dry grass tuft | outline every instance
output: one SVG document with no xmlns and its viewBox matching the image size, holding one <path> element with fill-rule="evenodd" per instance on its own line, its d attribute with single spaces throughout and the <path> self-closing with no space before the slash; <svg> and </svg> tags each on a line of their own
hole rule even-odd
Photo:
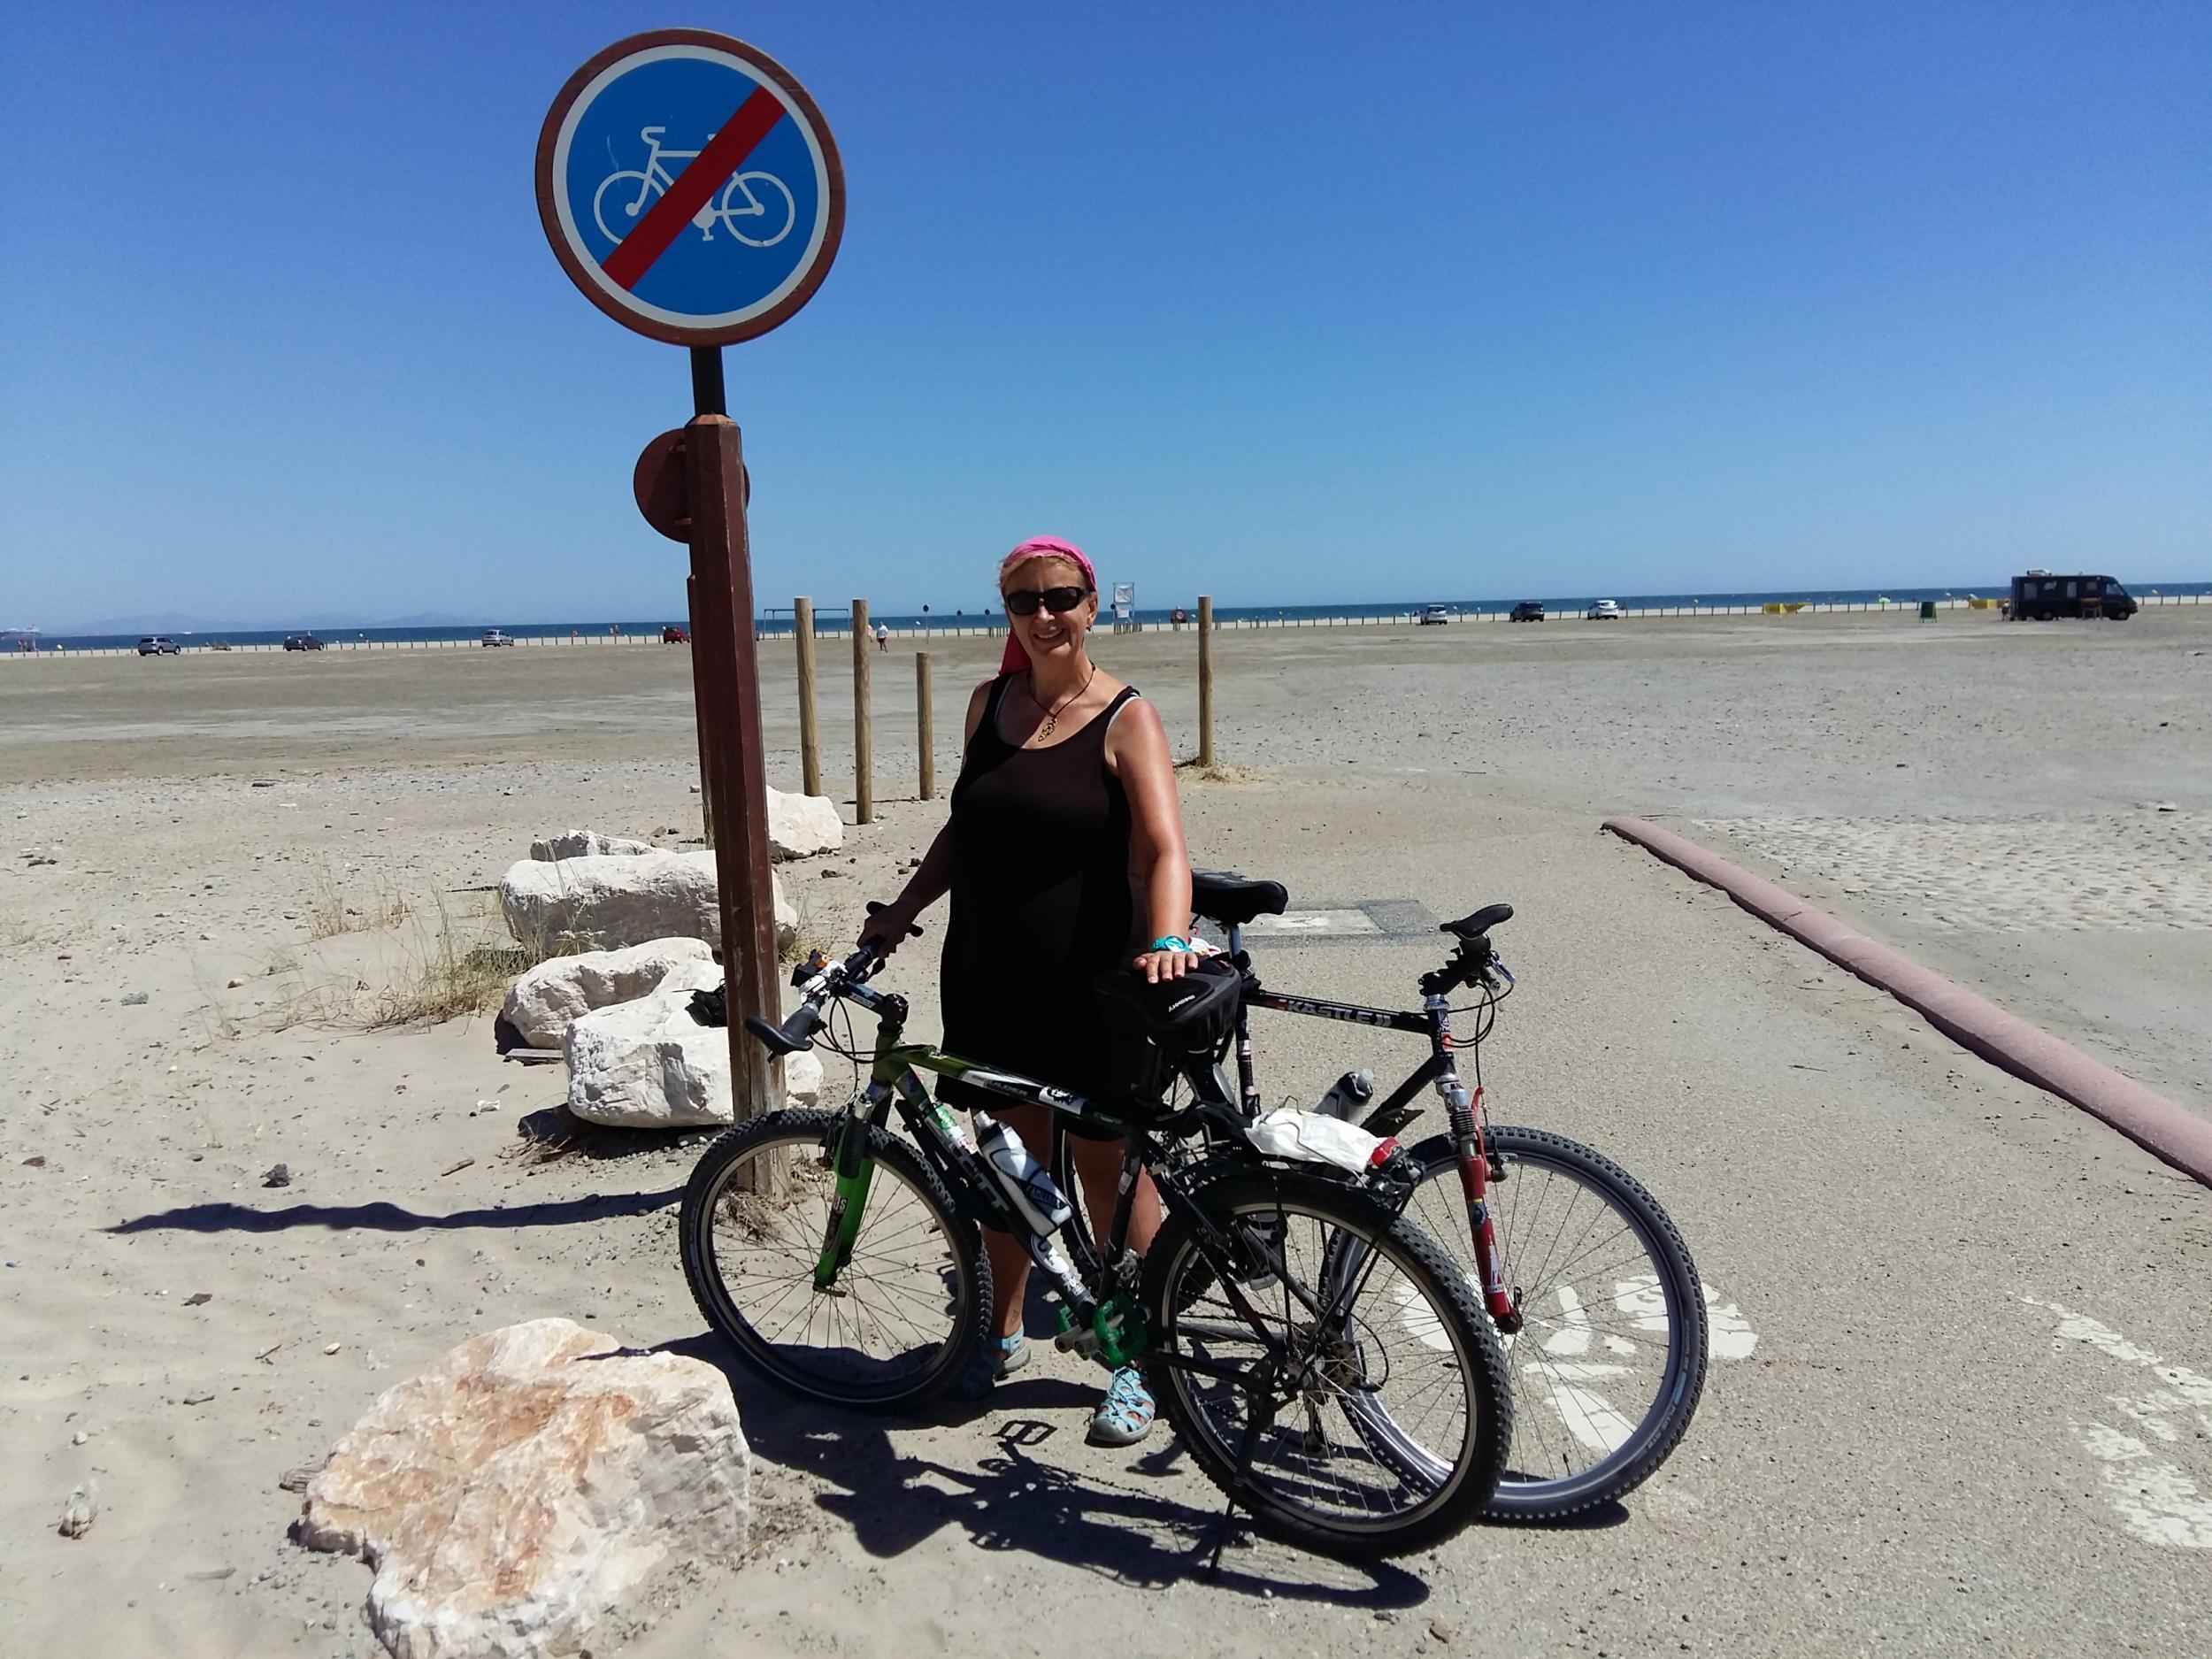
<svg viewBox="0 0 2212 1659">
<path fill-rule="evenodd" d="M 396 890 L 385 889 L 360 906 L 349 902 L 340 873 L 325 864 L 311 878 L 311 895 L 303 908 L 311 941 L 319 941 L 354 932 L 396 926 L 407 918 L 410 910 Z"/>
<path fill-rule="evenodd" d="M 370 994 L 362 1015 L 372 1029 L 407 1025 L 426 1025 L 488 1012 L 502 1001 L 511 979 L 542 957 L 526 948 L 472 941 L 457 932 L 454 920 L 441 900 L 439 907 L 440 927 L 434 938 L 419 926 L 400 980 Z"/>
</svg>

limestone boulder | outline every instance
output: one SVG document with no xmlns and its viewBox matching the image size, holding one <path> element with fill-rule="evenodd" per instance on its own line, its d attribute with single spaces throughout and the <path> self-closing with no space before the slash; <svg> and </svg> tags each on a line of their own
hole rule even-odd
<svg viewBox="0 0 2212 1659">
<path fill-rule="evenodd" d="M 689 993 L 664 990 L 586 1013 L 567 1027 L 566 1051 L 571 1074 L 568 1103 L 571 1113 L 583 1120 L 612 1126 L 653 1128 L 728 1125 L 733 1118 L 728 1036 L 726 1026 L 702 1025 L 691 1013 Z M 785 1060 L 786 1104 L 818 1105 L 824 1076 L 818 1057 L 810 1050 Z"/>
<path fill-rule="evenodd" d="M 500 1018 L 514 1030 L 522 1047 L 561 1048 L 570 1023 L 592 1010 L 634 999 L 658 989 L 675 990 L 710 989 L 721 984 L 722 972 L 704 940 L 672 937 L 618 949 L 551 958 L 526 971 L 511 985 Z"/>
<path fill-rule="evenodd" d="M 772 858 L 780 861 L 806 857 L 839 849 L 842 841 L 842 824 L 835 807 L 828 798 L 801 794 L 786 794 L 772 787 L 767 790 L 767 820 Z"/>
<path fill-rule="evenodd" d="M 532 842 L 530 858 L 543 862 L 591 856 L 639 856 L 658 849 L 644 841 L 611 836 L 592 830 L 569 829 Z"/>
<path fill-rule="evenodd" d="M 730 1560 L 741 1552 L 749 1532 L 750 1455 L 726 1377 L 711 1364 L 676 1355 L 627 1350 L 616 1340 L 557 1317 L 496 1329 L 462 1343 L 419 1375 L 385 1392 L 311 1480 L 295 1537 L 311 1548 L 357 1555 L 375 1570 L 365 1608 L 372 1629 L 396 1659 L 526 1659 L 580 1652 L 596 1623 L 671 1555 Z"/>
<path fill-rule="evenodd" d="M 618 949 L 673 936 L 696 939 L 719 949 L 720 922 L 715 854 L 711 851 L 676 852 L 651 850 L 634 855 L 590 855 L 549 861 L 530 859 L 509 867 L 499 887 L 506 923 L 516 940 L 541 953 Z M 771 879 L 779 948 L 788 947 L 798 920 L 772 872 Z"/>
</svg>

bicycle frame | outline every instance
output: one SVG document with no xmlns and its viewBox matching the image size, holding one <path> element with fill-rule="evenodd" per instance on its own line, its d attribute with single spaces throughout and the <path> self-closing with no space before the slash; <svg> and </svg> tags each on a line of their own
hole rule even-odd
<svg viewBox="0 0 2212 1659">
<path fill-rule="evenodd" d="M 1445 1103 L 1449 1134 L 1454 1143 L 1486 1308 L 1502 1333 L 1511 1336 L 1520 1329 L 1524 1319 L 1506 1279 L 1487 1200 L 1489 1182 L 1502 1174 L 1494 1170 L 1482 1139 L 1479 1085 L 1471 1093 L 1460 1082 L 1453 1048 L 1448 997 L 1434 990 L 1425 995 L 1420 1011 L 1386 1010 L 1271 992 L 1261 987 L 1243 949 L 1240 926 L 1231 923 L 1226 929 L 1228 954 L 1246 968 L 1248 989 L 1238 1009 L 1235 1032 L 1240 1090 L 1247 1116 L 1256 1117 L 1261 1109 L 1249 1032 L 1248 1009 L 1256 1007 L 1428 1037 L 1432 1053 L 1392 1093 L 1361 1120 L 1360 1126 L 1377 1135 L 1394 1133 L 1417 1113 L 1412 1103 L 1423 1088 L 1432 1087 Z"/>
<path fill-rule="evenodd" d="M 1371 1262 L 1329 1288 L 1326 1308 L 1293 1280 L 1273 1240 L 1257 1235 L 1233 1238 L 1164 1165 L 1164 1148 L 1149 1131 L 1071 1091 L 901 1040 L 910 1010 L 905 998 L 850 981 L 835 992 L 878 1015 L 879 1027 L 868 1083 L 848 1104 L 834 1153 L 836 1191 L 815 1272 L 817 1288 L 833 1294 L 836 1275 L 849 1259 L 865 1202 L 872 1168 L 864 1155 L 870 1132 L 884 1129 L 896 1109 L 917 1146 L 969 1215 L 1018 1239 L 1063 1302 L 1060 1347 L 1119 1366 L 1147 1350 L 1150 1334 L 1133 1296 L 1138 1258 L 1125 1246 L 1138 1172 L 1149 1169 L 1164 1204 L 1190 1223 L 1202 1256 L 1251 1335 L 1259 1335 L 1268 1356 L 1251 1366 L 1231 1365 L 1179 1350 L 1155 1350 L 1158 1362 L 1264 1394 L 1289 1353 L 1239 1281 L 1238 1252 L 1260 1263 L 1314 1319 L 1326 1325 L 1342 1321 L 1371 1269 Z M 918 1072 L 950 1077 L 1016 1103 L 1037 1105 L 1081 1119 L 1125 1139 L 1124 1169 L 1112 1225 L 1102 1249 L 1096 1292 L 1082 1284 L 1056 1237 L 1037 1232 L 1005 1195 L 944 1104 L 930 1096 Z M 974 1113 L 979 1133 L 992 1126 L 988 1113 Z M 1203 1114 L 1207 1102 L 1187 1110 Z"/>
</svg>

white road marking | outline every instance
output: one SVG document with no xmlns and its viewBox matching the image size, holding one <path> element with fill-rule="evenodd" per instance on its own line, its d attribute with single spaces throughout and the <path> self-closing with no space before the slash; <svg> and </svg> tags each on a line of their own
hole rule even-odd
<svg viewBox="0 0 2212 1659">
<path fill-rule="evenodd" d="M 1541 1344 L 1541 1357 L 1520 1365 L 1525 1391 L 1548 1407 L 1576 1440 L 1603 1456 L 1624 1444 L 1638 1425 L 1605 1399 L 1597 1386 L 1610 1379 L 1632 1376 L 1632 1366 L 1588 1358 L 1595 1333 L 1587 1310 L 1574 1286 L 1563 1285 L 1553 1293 L 1559 1305 L 1555 1315 L 1530 1309 L 1530 1326 L 1518 1335 L 1503 1340 L 1509 1356 L 1541 1325 L 1552 1329 Z M 1668 1329 L 1664 1294 L 1656 1275 L 1643 1275 L 1615 1281 L 1612 1302 L 1639 1330 L 1663 1335 Z M 1717 1293 L 1706 1287 L 1709 1356 L 1724 1359 L 1740 1359 L 1751 1354 L 1758 1340 L 1733 1302 L 1720 1306 Z M 1609 1334 L 1601 1339 L 1602 1349 L 1615 1355 L 1635 1356 L 1637 1345 Z"/>
<path fill-rule="evenodd" d="M 2098 1463 L 2099 1486 L 2125 1527 L 2141 1540 L 2163 1548 L 2212 1549 L 2212 1499 L 2180 1464 L 2166 1461 L 2139 1435 L 2093 1419 L 2073 1425 L 2083 1446 Z M 2163 1385 L 2139 1394 L 2106 1396 L 2116 1414 L 2175 1449 L 2212 1437 L 2212 1379 L 2162 1358 L 2100 1322 L 2050 1302 L 2024 1295 L 2023 1302 L 2057 1316 L 2052 1346 L 2062 1350 L 2070 1340 L 2094 1348 L 2114 1363 L 2149 1372 Z M 2193 1418 L 2195 1428 L 2185 1434 L 2175 1419 Z"/>
<path fill-rule="evenodd" d="M 1709 1285 L 1703 1286 L 1703 1297 L 1708 1311 L 1709 1354 L 1711 1358 L 1738 1360 L 1749 1357 L 1759 1340 L 1734 1302 L 1722 1304 L 1717 1292 Z M 1656 1333 L 1665 1333 L 1668 1325 L 1663 1292 L 1656 1275 L 1644 1275 L 1616 1283 L 1615 1303 L 1619 1311 L 1632 1319 L 1639 1329 Z"/>
</svg>

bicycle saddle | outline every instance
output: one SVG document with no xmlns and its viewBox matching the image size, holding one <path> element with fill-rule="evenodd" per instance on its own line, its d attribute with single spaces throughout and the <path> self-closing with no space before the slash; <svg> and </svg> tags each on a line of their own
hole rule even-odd
<svg viewBox="0 0 2212 1659">
<path fill-rule="evenodd" d="M 1286 909 L 1287 891 L 1280 882 L 1245 878 L 1233 872 L 1201 872 L 1193 873 L 1193 913 L 1226 926 L 1243 926 L 1262 914 L 1280 914 Z"/>
<path fill-rule="evenodd" d="M 1510 919 L 1515 912 L 1510 903 L 1501 902 L 1486 906 L 1464 918 L 1440 925 L 1440 930 L 1470 941 L 1481 938 L 1492 927 Z"/>
</svg>

